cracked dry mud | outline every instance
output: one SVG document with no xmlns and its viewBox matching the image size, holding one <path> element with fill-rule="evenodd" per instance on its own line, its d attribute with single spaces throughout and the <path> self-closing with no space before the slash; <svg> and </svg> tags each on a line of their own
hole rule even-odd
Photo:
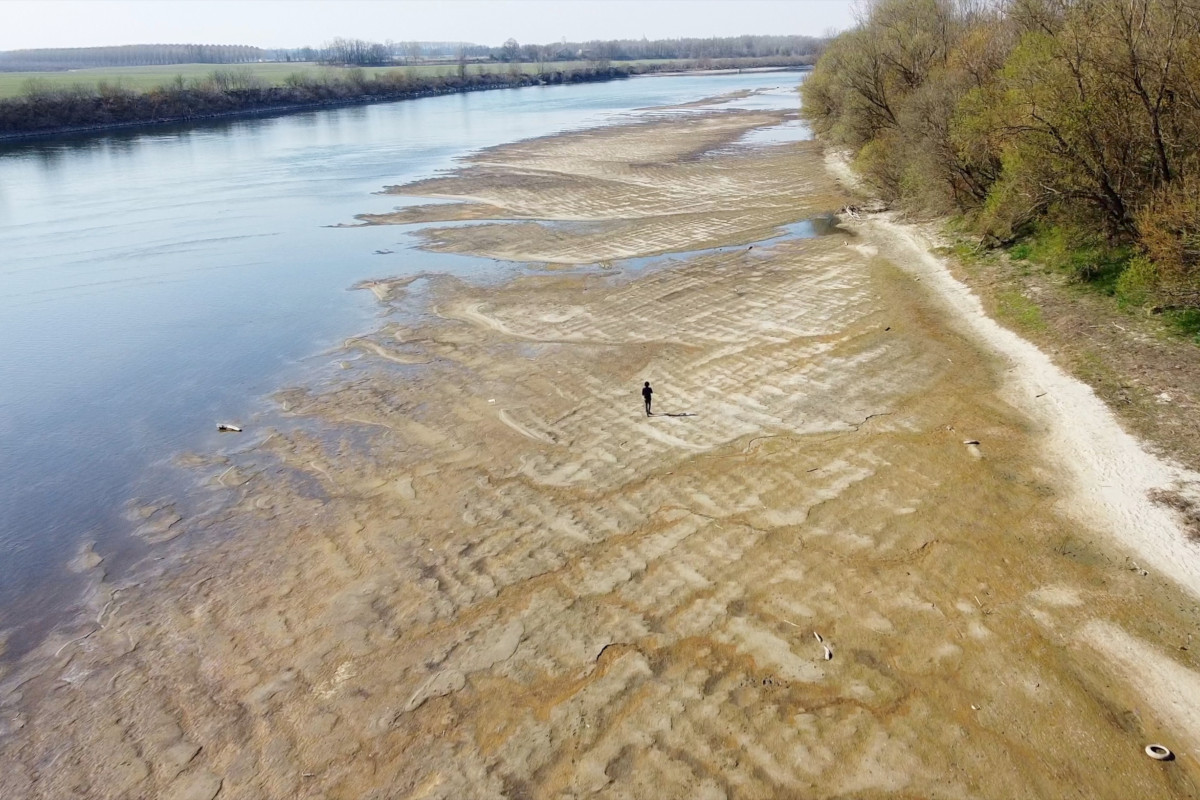
<svg viewBox="0 0 1200 800">
<path fill-rule="evenodd" d="M 1059 514 L 1059 469 L 1026 416 L 999 398 L 999 365 L 894 264 L 905 251 L 870 229 L 709 254 L 644 272 L 535 273 L 486 289 L 438 276 L 370 285 L 382 301 L 404 307 L 422 285 L 429 312 L 346 344 L 352 366 L 339 386 L 282 393 L 280 402 L 307 425 L 274 435 L 239 461 L 221 537 L 154 582 L 103 597 L 102 629 L 61 649 L 33 674 L 11 668 L 0 708 L 0 794 L 5 797 L 336 798 L 1196 797 L 1196 657 L 1186 634 L 1197 625 L 1196 599 L 1165 580 L 1130 570 L 1112 532 L 1085 528 Z M 771 115 L 735 112 L 614 127 L 495 148 L 453 175 L 403 190 L 486 202 L 484 217 L 573 218 L 580 230 L 498 224 L 433 233 L 447 248 L 570 263 L 762 239 L 767 229 L 843 202 L 813 143 L 735 151 L 721 146 Z M 469 219 L 477 208 L 428 205 L 404 217 Z M 1156 740 L 1178 752 L 1175 762 L 1151 762 L 1141 749 Z M 654 383 L 656 417 L 643 416 L 638 388 Z M 677 227 L 671 197 L 694 201 Z"/>
</svg>

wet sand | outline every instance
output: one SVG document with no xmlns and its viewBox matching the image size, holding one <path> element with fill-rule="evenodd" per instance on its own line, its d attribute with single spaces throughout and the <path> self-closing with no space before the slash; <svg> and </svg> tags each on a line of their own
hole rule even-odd
<svg viewBox="0 0 1200 800">
<path fill-rule="evenodd" d="M 785 225 L 847 202 L 815 143 L 731 149 L 741 132 L 782 119 L 771 112 L 728 112 L 655 120 L 509 145 L 482 153 L 455 174 L 394 191 L 464 201 L 411 208 L 375 222 L 509 220 L 431 230 L 429 247 L 560 265 L 591 265 L 669 251 L 727 248 L 647 269 L 539 270 L 484 289 L 442 275 L 370 284 L 381 303 L 406 312 L 375 334 L 347 342 L 344 381 L 281 393 L 279 402 L 303 423 L 210 470 L 230 499 L 220 516 L 166 526 L 206 525 L 223 536 L 156 581 L 123 589 L 101 584 L 95 623 L 0 677 L 0 794 L 6 797 L 337 798 L 1195 797 L 1200 763 L 1200 669 L 1193 644 L 1200 602 L 1186 571 L 1160 570 L 1120 513 L 1081 506 L 1080 497 L 1128 498 L 1123 485 L 1092 487 L 1058 421 L 1029 411 L 1013 382 L 1029 372 L 953 307 L 916 241 L 889 223 L 850 223 L 831 235 L 754 245 Z M 1120 436 L 1088 405 L 1077 422 L 1105 440 Z M 1151 741 L 1170 746 L 1178 758 L 1158 763 L 1142 753 Z M 655 417 L 642 414 L 641 381 L 655 385 Z M 1167 555 L 1196 556 L 1180 530 Z"/>
</svg>

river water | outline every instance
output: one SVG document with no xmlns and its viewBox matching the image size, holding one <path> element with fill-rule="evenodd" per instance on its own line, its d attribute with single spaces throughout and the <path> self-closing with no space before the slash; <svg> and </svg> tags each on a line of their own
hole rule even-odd
<svg viewBox="0 0 1200 800">
<path fill-rule="evenodd" d="M 370 292 L 348 290 L 364 279 L 440 270 L 483 282 L 511 273 L 514 265 L 414 250 L 408 233 L 390 227 L 338 228 L 358 214 L 388 212 L 402 200 L 376 193 L 384 186 L 429 176 L 482 147 L 623 119 L 638 109 L 688 102 L 741 89 L 769 89 L 732 106 L 796 108 L 797 73 L 657 77 L 598 84 L 491 91 L 202 126 L 10 145 L 0 148 L 0 652 L 10 659 L 29 649 L 79 603 L 85 582 L 68 565 L 91 542 L 111 577 L 147 554 L 131 534 L 130 500 L 184 491 L 171 461 L 179 452 L 218 452 L 238 438 L 217 434 L 216 421 L 254 419 L 269 407 L 269 394 L 280 386 L 301 383 L 334 360 L 333 350 L 345 337 L 377 327 L 379 307 Z M 779 141 L 805 135 L 792 125 L 774 135 Z"/>
</svg>

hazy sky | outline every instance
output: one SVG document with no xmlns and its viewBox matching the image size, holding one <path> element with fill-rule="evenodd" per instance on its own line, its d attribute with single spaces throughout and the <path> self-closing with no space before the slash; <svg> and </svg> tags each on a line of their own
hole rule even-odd
<svg viewBox="0 0 1200 800">
<path fill-rule="evenodd" d="M 336 36 L 374 40 L 468 41 L 496 46 L 511 36 L 523 43 L 543 43 L 560 40 L 729 36 L 743 34 L 819 34 L 851 25 L 854 0 L 0 0 L 0 50 L 140 43 L 208 43 L 257 45 L 263 47 L 316 46 Z"/>
</svg>

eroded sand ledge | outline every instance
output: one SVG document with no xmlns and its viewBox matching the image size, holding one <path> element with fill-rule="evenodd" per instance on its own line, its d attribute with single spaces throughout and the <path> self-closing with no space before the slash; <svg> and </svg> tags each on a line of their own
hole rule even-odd
<svg viewBox="0 0 1200 800">
<path fill-rule="evenodd" d="M 422 280 L 433 313 L 347 343 L 356 358 L 344 384 L 322 393 L 293 390 L 281 398 L 313 431 L 281 433 L 233 466 L 234 507 L 219 523 L 233 533 L 153 585 L 103 595 L 102 629 L 76 643 L 51 642 L 48 669 L 4 675 L 0 700 L 0 794 L 6 797 L 882 797 L 1193 797 L 1198 772 L 1196 598 L 1159 572 L 1131 571 L 1110 515 L 1066 516 L 1081 486 L 1053 424 L 1018 402 L 1006 361 L 947 312 L 942 297 L 903 269 L 922 256 L 900 230 L 872 222 L 835 235 L 726 250 L 646 272 L 538 273 L 486 290 L 434 275 Z M 567 264 L 761 240 L 777 225 L 836 208 L 844 201 L 813 143 L 734 151 L 722 146 L 772 115 L 730 112 L 571 134 L 488 150 L 457 174 L 405 190 L 481 201 L 487 208 L 427 206 L 397 221 L 520 217 L 525 223 L 443 228 L 433 236 L 446 249 Z M 656 385 L 656 409 L 696 416 L 645 418 L 637 391 L 644 378 Z M 381 301 L 403 305 L 415 282 L 371 285 Z M 1176 762 L 1151 762 L 1141 751 L 1152 740 L 1177 750 Z"/>
</svg>

